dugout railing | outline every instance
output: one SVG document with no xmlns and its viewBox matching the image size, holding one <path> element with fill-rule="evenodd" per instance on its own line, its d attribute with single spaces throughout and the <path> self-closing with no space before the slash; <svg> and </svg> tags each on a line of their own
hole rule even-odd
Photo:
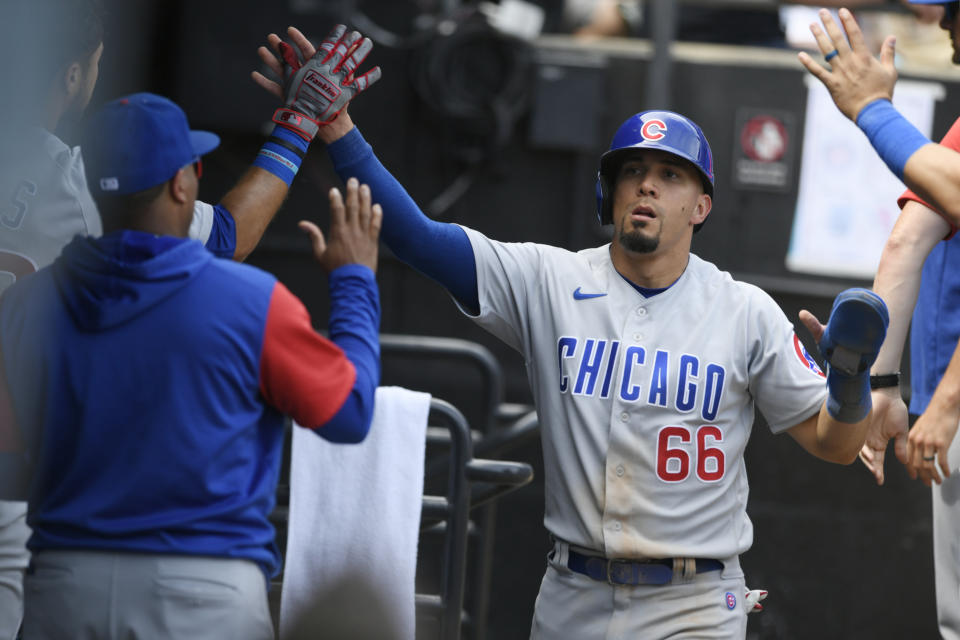
<svg viewBox="0 0 960 640">
<path fill-rule="evenodd" d="M 418 640 L 454 640 L 464 636 L 476 639 L 485 638 L 491 576 L 493 568 L 495 502 L 502 496 L 531 482 L 534 469 L 527 463 L 495 459 L 538 435 L 537 416 L 528 405 L 503 403 L 502 397 L 503 381 L 500 365 L 486 347 L 466 340 L 425 336 L 382 334 L 381 351 L 385 366 L 391 361 L 416 362 L 420 375 L 394 379 L 386 371 L 383 384 L 399 384 L 432 393 L 430 375 L 421 375 L 433 365 L 441 365 L 440 376 L 449 374 L 443 367 L 472 369 L 479 381 L 470 387 L 475 428 L 457 406 L 436 396 L 432 397 L 426 436 L 425 469 L 417 579 L 416 610 Z M 277 505 L 270 518 L 277 530 L 277 545 L 285 552 L 288 519 L 290 439 L 288 431 L 284 453 L 283 470 L 277 492 Z M 271 582 L 270 601 L 275 624 L 279 622 L 279 602 L 283 579 L 282 573 Z M 469 606 L 464 606 L 469 591 Z"/>
</svg>

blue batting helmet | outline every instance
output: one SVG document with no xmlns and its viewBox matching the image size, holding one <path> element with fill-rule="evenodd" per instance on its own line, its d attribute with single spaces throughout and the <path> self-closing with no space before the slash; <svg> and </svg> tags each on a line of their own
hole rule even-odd
<svg viewBox="0 0 960 640">
<path fill-rule="evenodd" d="M 597 212 L 601 224 L 612 224 L 612 189 L 624 157 L 636 149 L 656 149 L 678 156 L 692 163 L 700 172 L 705 192 L 712 196 L 714 188 L 714 175 L 712 153 L 708 142 L 699 126 L 690 119 L 671 111 L 646 111 L 637 114 L 626 120 L 615 133 L 609 150 L 601 156 L 596 186 Z"/>
</svg>

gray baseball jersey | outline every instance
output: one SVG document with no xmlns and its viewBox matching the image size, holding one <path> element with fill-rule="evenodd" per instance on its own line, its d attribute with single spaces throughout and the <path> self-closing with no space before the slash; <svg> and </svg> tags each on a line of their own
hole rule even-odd
<svg viewBox="0 0 960 640">
<path fill-rule="evenodd" d="M 19 131 L 19 139 L 5 151 L 0 159 L 0 292 L 20 277 L 52 263 L 67 243 L 76 235 L 98 236 L 103 233 L 100 218 L 87 186 L 79 147 L 70 148 L 54 135 L 38 126 Z M 196 202 L 189 236 L 205 243 L 211 234 L 214 217 L 213 207 L 207 203 Z"/>
<path fill-rule="evenodd" d="M 480 311 L 474 320 L 524 355 L 541 427 L 546 483 L 545 526 L 560 539 L 612 558 L 653 558 L 676 557 L 727 558 L 746 551 L 752 543 L 752 525 L 746 513 L 748 490 L 743 454 L 758 407 L 774 432 L 778 433 L 816 414 L 827 396 L 823 374 L 803 347 L 778 304 L 759 288 L 739 281 L 692 254 L 684 274 L 668 289 L 647 299 L 613 268 L 608 245 L 575 253 L 548 245 L 500 243 L 465 228 L 475 253 Z"/>
</svg>

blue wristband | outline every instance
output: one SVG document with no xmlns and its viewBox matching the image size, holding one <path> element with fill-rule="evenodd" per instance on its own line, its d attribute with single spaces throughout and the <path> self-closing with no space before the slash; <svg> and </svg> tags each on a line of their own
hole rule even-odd
<svg viewBox="0 0 960 640">
<path fill-rule="evenodd" d="M 289 187 L 300 167 L 303 158 L 310 143 L 300 136 L 286 128 L 278 125 L 274 129 L 269 139 L 261 148 L 253 164 L 270 172 L 286 182 Z"/>
<path fill-rule="evenodd" d="M 889 100 L 877 99 L 863 108 L 857 117 L 856 123 L 866 135 L 880 157 L 895 175 L 902 180 L 906 162 L 918 149 L 931 141 L 918 130 L 895 109 Z"/>
</svg>

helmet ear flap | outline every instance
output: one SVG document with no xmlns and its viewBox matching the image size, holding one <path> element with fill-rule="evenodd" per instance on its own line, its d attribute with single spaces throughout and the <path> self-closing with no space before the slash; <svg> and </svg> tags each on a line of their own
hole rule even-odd
<svg viewBox="0 0 960 640">
<path fill-rule="evenodd" d="M 608 179 L 602 172 L 598 172 L 596 184 L 597 212 L 599 223 L 602 225 L 612 224 L 612 201 L 611 186 Z"/>
</svg>

